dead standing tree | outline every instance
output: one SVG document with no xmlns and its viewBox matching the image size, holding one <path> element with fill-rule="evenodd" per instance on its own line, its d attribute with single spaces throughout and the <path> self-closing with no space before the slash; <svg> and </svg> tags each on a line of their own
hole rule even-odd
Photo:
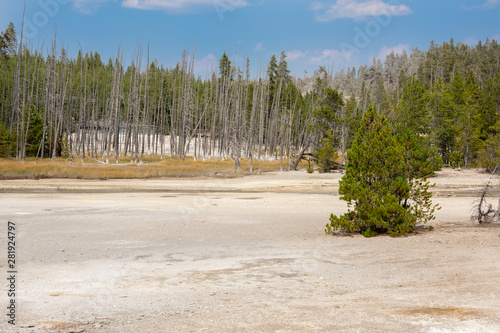
<svg viewBox="0 0 500 333">
<path fill-rule="evenodd" d="M 500 219 L 500 198 L 498 201 L 496 209 L 494 208 L 492 204 L 487 202 L 487 198 L 492 198 L 491 188 L 492 186 L 493 176 L 481 190 L 479 193 L 479 199 L 473 204 L 471 219 L 474 223 L 476 221 L 480 224 L 485 223 L 489 223 L 496 220 Z M 495 167 L 494 175 L 497 168 Z"/>
<path fill-rule="evenodd" d="M 28 48 L 20 48 L 14 68 L 2 73 L 0 91 L 0 116 L 17 141 L 17 156 L 21 161 L 26 156 L 36 156 L 53 160 L 65 150 L 70 160 L 74 152 L 83 163 L 86 158 L 118 162 L 120 157 L 130 157 L 131 162 L 141 163 L 145 154 L 168 156 L 166 142 L 170 141 L 170 156 L 183 160 L 188 154 L 198 158 L 233 158 L 237 170 L 241 158 L 249 158 L 252 171 L 254 160 L 280 159 L 282 167 L 286 160 L 293 169 L 293 157 L 302 154 L 310 144 L 310 107 L 293 85 L 280 80 L 271 82 L 260 64 L 256 79 L 250 81 L 248 69 L 246 80 L 241 70 L 233 64 L 225 75 L 212 71 L 205 80 L 195 78 L 194 63 L 195 48 L 190 55 L 185 51 L 182 60 L 175 69 L 165 69 L 149 62 L 149 47 L 146 67 L 142 66 L 142 51 L 140 43 L 132 58 L 131 65 L 125 70 L 122 50 L 119 46 L 117 56 L 105 65 L 97 53 L 83 54 L 80 50 L 76 59 L 69 58 L 64 48 L 58 51 L 55 34 L 46 56 L 41 53 L 31 53 Z"/>
</svg>

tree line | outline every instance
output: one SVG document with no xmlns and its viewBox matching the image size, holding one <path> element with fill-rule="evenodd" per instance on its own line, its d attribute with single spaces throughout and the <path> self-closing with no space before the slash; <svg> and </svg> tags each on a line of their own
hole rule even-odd
<svg viewBox="0 0 500 333">
<path fill-rule="evenodd" d="M 176 67 L 166 68 L 150 58 L 149 47 L 137 46 L 131 61 L 126 66 L 121 48 L 105 63 L 96 51 L 84 54 L 80 51 L 75 59 L 69 58 L 64 48 L 57 49 L 56 36 L 47 53 L 23 45 L 22 32 L 18 43 L 12 23 L 0 36 L 0 157 L 13 157 L 23 161 L 26 157 L 49 158 L 77 156 L 81 160 L 87 157 L 109 163 L 125 157 L 140 163 L 146 155 L 184 159 L 188 154 L 197 158 L 233 158 L 237 169 L 241 158 L 256 160 L 279 159 L 294 170 L 305 150 L 314 149 L 322 170 L 330 169 L 341 153 L 344 162 L 363 115 L 371 105 L 388 119 L 394 132 L 416 135 L 421 156 L 435 168 L 443 163 L 466 167 L 490 164 L 499 158 L 500 64 L 500 48 L 496 41 L 489 41 L 472 47 L 452 41 L 439 46 L 433 44 L 426 53 L 416 49 L 410 54 L 390 54 L 384 63 L 374 60 L 372 65 L 333 73 L 322 66 L 310 77 L 298 78 L 291 76 L 284 51 L 278 58 L 273 55 L 268 64 L 259 64 L 254 78 L 250 74 L 250 60 L 246 56 L 240 67 L 224 53 L 217 69 L 203 79 L 194 74 L 195 49 L 184 52 Z"/>
<path fill-rule="evenodd" d="M 340 69 L 332 79 L 331 88 L 342 92 L 345 101 L 341 118 L 346 126 L 340 129 L 347 133 L 347 146 L 349 147 L 360 122 L 361 117 L 371 105 L 390 122 L 393 134 L 408 133 L 419 137 L 419 146 L 436 167 L 443 163 L 455 167 L 484 167 L 492 171 L 500 162 L 500 46 L 495 40 L 482 42 L 473 47 L 462 43 L 455 44 L 453 39 L 438 46 L 433 41 L 427 51 L 422 51 L 416 48 L 408 55 L 405 50 L 400 54 L 389 53 L 384 63 L 374 58 L 370 66 L 364 65 L 357 68 Z M 337 142 L 336 147 L 342 148 L 342 138 L 338 127 L 331 137 L 324 139 L 328 142 Z M 300 80 L 299 87 L 307 86 L 316 77 L 321 75 L 319 71 L 314 73 L 311 79 Z"/>
</svg>

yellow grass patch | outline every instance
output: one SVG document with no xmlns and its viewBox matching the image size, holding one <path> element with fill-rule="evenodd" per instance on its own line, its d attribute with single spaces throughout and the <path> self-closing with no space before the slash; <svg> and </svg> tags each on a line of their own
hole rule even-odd
<svg viewBox="0 0 500 333">
<path fill-rule="evenodd" d="M 240 170 L 235 172 L 234 160 L 195 160 L 191 157 L 187 157 L 184 161 L 168 158 L 164 159 L 147 157 L 143 159 L 143 163 L 130 163 L 130 158 L 121 158 L 117 164 L 113 162 L 105 164 L 87 158 L 82 162 L 76 159 L 69 163 L 66 159 L 58 158 L 54 163 L 47 159 L 41 160 L 27 159 L 24 163 L 13 159 L 0 159 L 0 179 L 18 179 L 61 178 L 84 179 L 119 179 L 142 178 L 181 177 L 205 177 L 209 176 L 230 177 L 248 174 L 250 170 L 250 160 L 240 160 Z M 280 161 L 262 162 L 262 172 L 275 171 L 280 169 Z M 259 170 L 260 162 L 254 160 L 253 167 L 254 174 Z M 283 162 L 283 167 L 287 167 L 288 163 Z"/>
</svg>

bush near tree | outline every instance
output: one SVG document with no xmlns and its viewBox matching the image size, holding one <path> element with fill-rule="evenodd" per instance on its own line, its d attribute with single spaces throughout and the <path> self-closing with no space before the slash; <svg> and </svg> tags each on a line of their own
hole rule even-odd
<svg viewBox="0 0 500 333">
<path fill-rule="evenodd" d="M 415 171 L 415 165 L 419 163 L 414 157 L 419 155 L 412 147 L 410 136 L 406 143 L 393 134 L 385 118 L 374 111 L 373 107 L 370 106 L 362 121 L 351 148 L 347 153 L 348 161 L 344 175 L 340 182 L 339 192 L 342 200 L 348 201 L 349 212 L 341 216 L 331 215 L 330 223 L 326 225 L 326 232 L 330 234 L 340 230 L 345 232 L 360 233 L 367 237 L 383 233 L 387 233 L 392 236 L 400 236 L 413 232 L 417 224 L 424 223 L 435 218 L 433 214 L 437 206 L 432 204 L 429 182 L 422 175 Z"/>
<path fill-rule="evenodd" d="M 335 141 L 332 132 L 327 130 L 326 137 L 322 139 L 319 146 L 315 149 L 314 154 L 318 161 L 318 172 L 330 172 L 335 167 L 335 163 L 338 157 L 337 149 L 335 149 Z"/>
<path fill-rule="evenodd" d="M 500 163 L 500 135 L 497 134 L 487 139 L 479 153 L 478 163 L 482 167 L 488 172 L 494 173 L 499 173 Z"/>
</svg>

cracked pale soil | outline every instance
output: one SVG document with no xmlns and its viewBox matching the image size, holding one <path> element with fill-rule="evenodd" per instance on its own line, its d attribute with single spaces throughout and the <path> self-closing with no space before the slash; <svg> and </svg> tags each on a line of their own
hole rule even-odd
<svg viewBox="0 0 500 333">
<path fill-rule="evenodd" d="M 16 326 L 9 325 L 5 314 L 0 323 L 0 332 L 373 332 L 500 332 L 500 229 L 498 222 L 480 226 L 470 221 L 470 210 L 478 191 L 491 176 L 473 170 L 458 171 L 446 169 L 430 180 L 436 183 L 433 200 L 441 206 L 431 232 L 422 226 L 411 236 L 399 238 L 325 235 L 324 228 L 331 213 L 340 214 L 348 209 L 338 194 L 339 173 L 309 174 L 302 172 L 273 173 L 229 179 L 217 178 L 95 181 L 46 179 L 0 181 L 0 243 L 3 250 L 0 268 L 7 277 L 7 221 L 16 222 Z M 1 306 L 6 314 L 8 281 L 4 279 Z"/>
</svg>

